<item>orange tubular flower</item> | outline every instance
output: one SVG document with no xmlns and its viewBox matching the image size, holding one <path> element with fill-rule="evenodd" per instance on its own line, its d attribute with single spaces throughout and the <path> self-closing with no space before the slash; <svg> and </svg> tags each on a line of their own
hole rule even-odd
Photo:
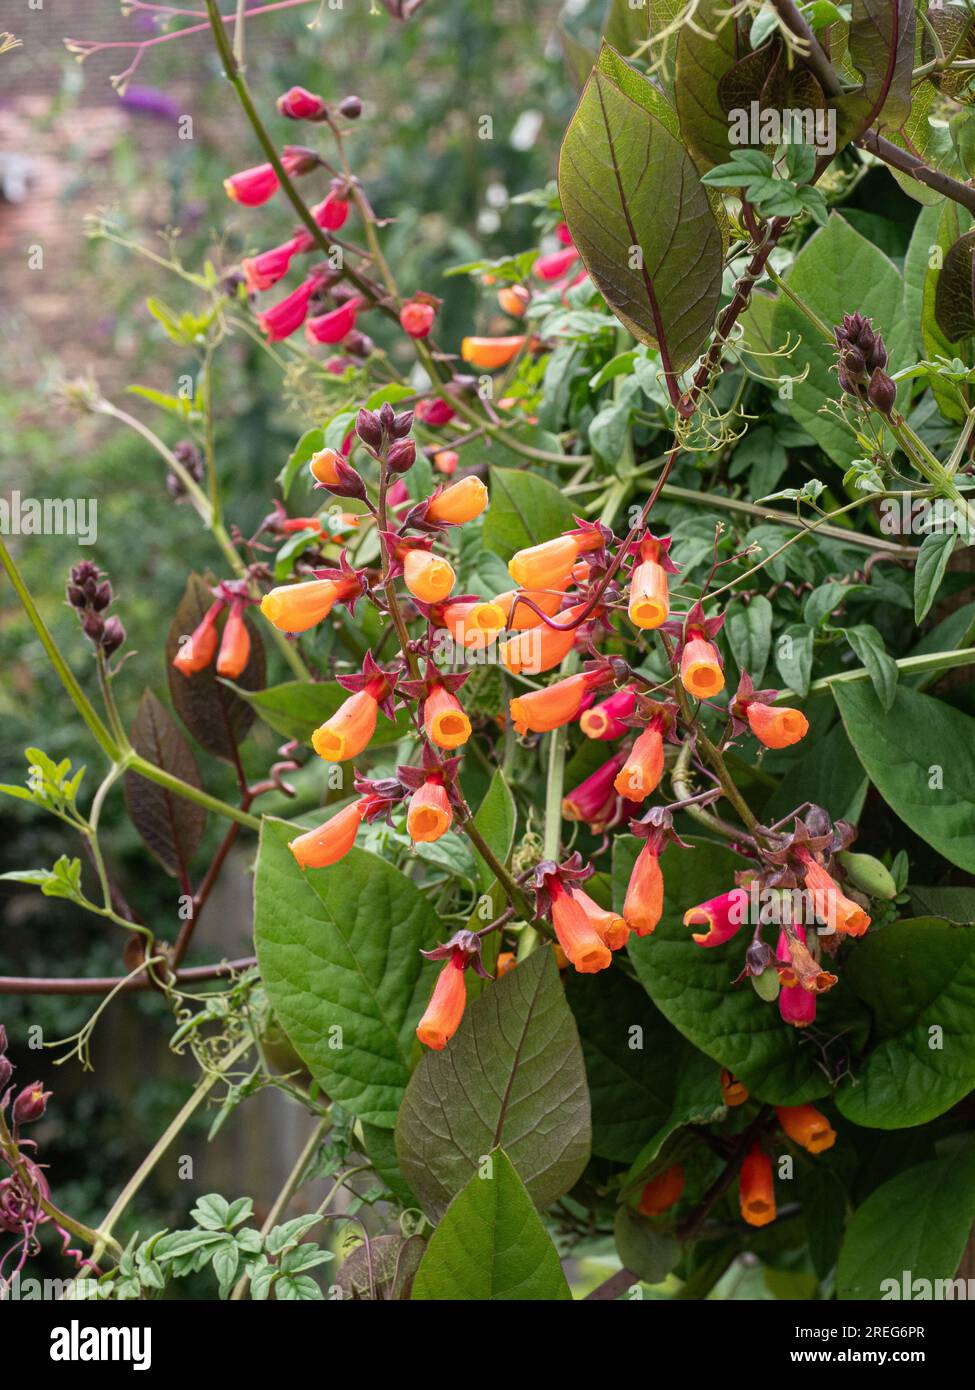
<svg viewBox="0 0 975 1390">
<path fill-rule="evenodd" d="M 443 783 L 428 779 L 410 798 L 407 817 L 407 830 L 414 842 L 432 842 L 437 840 L 450 829 L 453 819 L 453 812 Z"/>
<path fill-rule="evenodd" d="M 505 610 L 506 620 L 505 626 L 512 630 L 525 630 L 539 626 L 543 621 L 541 617 L 519 599 L 526 598 L 530 600 L 548 616 L 553 616 L 558 611 L 563 599 L 566 582 L 565 580 L 559 585 L 551 586 L 551 590 L 511 590 L 497 596 L 493 602 Z"/>
<path fill-rule="evenodd" d="M 424 728 L 431 741 L 444 749 L 453 749 L 466 743 L 472 734 L 470 721 L 456 697 L 441 686 L 437 686 L 428 695 L 424 703 Z"/>
<path fill-rule="evenodd" d="M 480 478 L 470 475 L 447 488 L 430 502 L 426 512 L 427 520 L 441 523 L 462 524 L 474 519 L 484 511 L 488 502 L 488 490 Z"/>
<path fill-rule="evenodd" d="M 585 610 L 586 604 L 579 604 L 558 614 L 557 621 L 567 630 L 558 630 L 543 624 L 521 632 L 505 641 L 500 648 L 501 661 L 512 674 L 539 674 L 557 667 L 574 646 L 577 630 L 567 625 Z"/>
<path fill-rule="evenodd" d="M 466 337 L 462 340 L 461 353 L 462 359 L 475 367 L 484 370 L 494 370 L 504 366 L 514 358 L 525 343 L 525 334 L 505 337 Z"/>
<path fill-rule="evenodd" d="M 747 707 L 746 716 L 752 731 L 762 744 L 775 750 L 791 746 L 805 737 L 809 727 L 806 717 L 799 711 L 788 707 L 776 708 L 757 701 L 751 701 Z"/>
<path fill-rule="evenodd" d="M 523 316 L 531 298 L 530 292 L 523 286 L 519 285 L 502 287 L 499 291 L 497 297 L 499 306 L 512 317 L 519 318 Z"/>
<path fill-rule="evenodd" d="M 749 1093 L 746 1087 L 726 1069 L 722 1069 L 720 1076 L 720 1083 L 723 1101 L 728 1108 L 734 1108 L 748 1101 Z"/>
<path fill-rule="evenodd" d="M 570 890 L 572 896 L 582 907 L 587 917 L 606 946 L 612 951 L 616 951 L 626 944 L 630 930 L 624 918 L 615 912 L 603 908 L 579 887 L 573 886 Z"/>
<path fill-rule="evenodd" d="M 724 675 L 716 650 L 710 641 L 695 637 L 688 641 L 682 651 L 680 667 L 681 681 L 688 693 L 699 699 L 711 698 L 724 688 Z"/>
<path fill-rule="evenodd" d="M 654 791 L 660 781 L 664 764 L 663 738 L 658 728 L 650 727 L 641 733 L 631 749 L 626 762 L 617 775 L 614 786 L 619 795 L 631 801 L 641 802 Z"/>
<path fill-rule="evenodd" d="M 482 649 L 492 642 L 505 625 L 505 610 L 499 603 L 477 600 L 460 600 L 445 605 L 442 611 L 441 621 L 455 642 L 467 649 Z"/>
<path fill-rule="evenodd" d="M 302 869 L 318 869 L 328 867 L 342 859 L 352 848 L 367 805 L 367 798 L 361 798 L 328 819 L 319 827 L 299 836 L 287 845 Z"/>
<path fill-rule="evenodd" d="M 634 567 L 631 578 L 628 611 L 629 619 L 636 627 L 649 630 L 660 627 L 669 617 L 669 589 L 667 573 L 655 557 L 641 559 Z M 652 541 L 653 551 L 659 550 L 656 543 Z"/>
<path fill-rule="evenodd" d="M 409 550 L 404 557 L 404 579 L 409 592 L 422 602 L 433 603 L 441 601 L 449 595 L 455 582 L 455 573 L 448 561 L 428 551 L 414 548 Z"/>
<path fill-rule="evenodd" d="M 328 486 L 336 485 L 340 482 L 338 466 L 345 462 L 342 457 L 336 450 L 329 448 L 324 448 L 311 456 L 309 463 L 309 470 L 314 478 L 319 482 Z"/>
<path fill-rule="evenodd" d="M 351 591 L 335 580 L 323 579 L 276 587 L 264 596 L 261 602 L 261 612 L 278 630 L 286 632 L 303 632 L 314 626 L 328 616 L 337 601 L 349 595 Z M 352 581 L 352 587 L 358 588 L 357 582 Z"/>
<path fill-rule="evenodd" d="M 805 869 L 805 887 L 812 891 L 813 907 L 818 918 L 839 933 L 857 937 L 866 932 L 872 920 L 868 913 L 857 903 L 845 896 L 831 875 L 820 865 L 811 859 L 807 859 Z"/>
<path fill-rule="evenodd" d="M 612 951 L 605 943 L 583 906 L 561 883 L 555 882 L 552 886 L 552 920 L 558 941 L 569 961 L 579 973 L 596 973 L 612 964 Z"/>
<path fill-rule="evenodd" d="M 779 1122 L 785 1134 L 794 1142 L 813 1154 L 821 1152 L 832 1147 L 837 1137 L 825 1116 L 811 1105 L 806 1104 L 790 1107 L 777 1107 L 776 1111 Z"/>
<path fill-rule="evenodd" d="M 772 1164 L 757 1142 L 752 1147 L 742 1163 L 739 1179 L 739 1199 L 742 1218 L 750 1225 L 757 1227 L 765 1226 L 776 1218 L 776 1208 Z"/>
<path fill-rule="evenodd" d="M 548 732 L 569 722 L 576 716 L 590 686 L 584 674 L 576 674 L 547 687 L 512 699 L 509 708 L 516 732 L 520 734 Z"/>
<path fill-rule="evenodd" d="M 664 883 L 659 863 L 659 854 L 648 841 L 640 851 L 631 873 L 623 909 L 623 915 L 629 927 L 641 937 L 653 933 L 662 916 Z"/>
<path fill-rule="evenodd" d="M 460 1025 L 466 1002 L 466 988 L 462 958 L 456 956 L 446 962 L 441 971 L 427 1008 L 416 1030 L 416 1034 L 420 1042 L 434 1050 L 442 1050 Z"/>
<path fill-rule="evenodd" d="M 355 757 L 364 750 L 375 732 L 379 706 L 375 695 L 367 688 L 351 694 L 331 717 L 315 730 L 312 736 L 313 749 L 326 761 L 336 762 L 345 761 Z"/>
<path fill-rule="evenodd" d="M 235 680 L 245 670 L 250 656 L 251 646 L 250 636 L 243 615 L 243 604 L 233 603 L 224 627 L 216 664 L 217 675 Z"/>
<path fill-rule="evenodd" d="M 217 635 L 215 621 L 222 607 L 222 603 L 216 602 L 208 611 L 204 618 L 189 637 L 180 646 L 172 661 L 172 666 L 188 677 L 206 668 L 212 662 L 217 646 Z"/>
<path fill-rule="evenodd" d="M 499 978 L 514 968 L 517 962 L 514 952 L 501 952 L 498 956 L 496 964 L 496 977 Z"/>
<path fill-rule="evenodd" d="M 678 1163 L 659 1174 L 644 1185 L 637 1208 L 638 1213 L 646 1217 L 655 1217 L 670 1209 L 682 1196 L 685 1184 L 685 1176 L 683 1166 Z"/>
<path fill-rule="evenodd" d="M 508 563 L 508 570 L 513 580 L 521 589 L 564 589 L 571 575 L 572 569 L 580 554 L 600 547 L 604 541 L 597 530 L 584 534 L 570 533 L 517 552 Z"/>
</svg>

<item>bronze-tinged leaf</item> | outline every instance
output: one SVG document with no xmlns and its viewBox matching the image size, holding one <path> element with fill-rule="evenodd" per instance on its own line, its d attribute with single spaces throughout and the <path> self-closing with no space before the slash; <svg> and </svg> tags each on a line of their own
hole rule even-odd
<svg viewBox="0 0 975 1390">
<path fill-rule="evenodd" d="M 124 780 L 125 801 L 130 819 L 146 845 L 167 872 L 175 877 L 188 866 L 197 849 L 205 826 L 206 812 L 202 807 L 173 793 L 133 772 L 128 772 Z M 138 754 L 157 767 L 200 789 L 202 784 L 194 755 L 171 715 L 151 690 L 145 689 L 130 732 L 131 743 Z"/>
<path fill-rule="evenodd" d="M 775 39 L 738 60 L 723 74 L 718 83 L 718 100 L 726 115 L 737 109 L 748 110 L 753 100 L 763 106 L 763 95 L 770 76 L 778 65 L 781 53 L 781 42 Z"/>
<path fill-rule="evenodd" d="M 855 140 L 873 125 L 882 133 L 899 128 L 910 117 L 916 24 L 913 0 L 853 0 L 849 37 L 849 56 L 853 66 L 863 79 L 860 89 L 837 99 L 841 143 Z"/>
<path fill-rule="evenodd" d="M 722 239 L 706 191 L 677 134 L 675 114 L 661 91 L 605 44 L 564 137 L 559 164 L 559 186 L 566 222 L 587 269 L 614 314 L 639 341 L 658 347 L 673 396 L 677 375 L 694 362 L 711 332 L 721 287 Z"/>
<path fill-rule="evenodd" d="M 954 53 L 956 59 L 969 60 L 975 57 L 975 18 L 959 5 L 950 4 L 937 7 L 929 6 L 926 17 L 937 35 L 943 53 Z M 961 99 L 971 82 L 971 71 L 948 71 L 930 74 L 930 80 L 941 92 Z M 930 33 L 925 26 L 922 33 L 922 62 L 927 63 L 938 56 Z"/>
<path fill-rule="evenodd" d="M 374 1296 L 376 1300 L 409 1300 L 414 1277 L 426 1248 L 426 1243 L 422 1237 L 387 1234 L 372 1237 L 368 1249 L 364 1243 L 356 1246 L 341 1265 L 335 1281 L 343 1296 L 355 1300 L 368 1300 Z"/>
<path fill-rule="evenodd" d="M 730 7 L 722 0 L 701 0 L 695 11 L 694 28 L 684 24 L 680 31 L 676 47 L 675 98 L 681 137 L 696 165 L 703 172 L 730 159 L 729 121 L 719 95 L 719 84 L 728 71 L 751 52 L 747 38 L 733 17 L 729 17 Z"/>
<path fill-rule="evenodd" d="M 959 237 L 947 251 L 937 282 L 935 298 L 935 317 L 938 325 L 949 341 L 954 343 L 975 333 L 975 229 Z"/>
<path fill-rule="evenodd" d="M 174 707 L 188 729 L 208 752 L 228 762 L 234 761 L 236 748 L 253 724 L 255 712 L 248 704 L 224 685 L 217 676 L 215 663 L 191 676 L 185 676 L 171 664 L 183 639 L 191 634 L 213 602 L 211 582 L 194 573 L 189 576 L 187 586 L 169 630 L 166 647 L 167 674 Z M 255 626 L 245 619 L 251 641 L 250 656 L 246 668 L 236 680 L 237 685 L 252 691 L 262 690 L 266 683 L 266 659 L 262 640 Z"/>
</svg>

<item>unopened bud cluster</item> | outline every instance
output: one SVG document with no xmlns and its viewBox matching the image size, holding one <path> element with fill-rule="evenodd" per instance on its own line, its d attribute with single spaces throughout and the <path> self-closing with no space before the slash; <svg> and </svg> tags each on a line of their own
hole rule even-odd
<svg viewBox="0 0 975 1390">
<path fill-rule="evenodd" d="M 107 657 L 113 655 L 125 641 L 125 629 L 116 615 L 105 617 L 104 613 L 113 601 L 114 597 L 110 582 L 94 563 L 86 560 L 73 567 L 66 590 L 67 601 L 77 612 L 83 631 L 88 640 Z"/>
</svg>

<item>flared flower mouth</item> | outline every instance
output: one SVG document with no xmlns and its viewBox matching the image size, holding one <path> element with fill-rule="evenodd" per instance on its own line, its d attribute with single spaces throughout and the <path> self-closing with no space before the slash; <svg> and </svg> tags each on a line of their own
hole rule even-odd
<svg viewBox="0 0 975 1390">
<path fill-rule="evenodd" d="M 468 717 L 462 711 L 445 711 L 435 716 L 433 723 L 433 735 L 435 740 L 440 746 L 450 748 L 462 745 L 469 739 L 471 732 L 471 726 Z"/>
<path fill-rule="evenodd" d="M 724 686 L 723 674 L 718 666 L 709 662 L 692 662 L 687 665 L 683 683 L 689 692 L 699 698 L 709 698 L 717 694 Z"/>
</svg>

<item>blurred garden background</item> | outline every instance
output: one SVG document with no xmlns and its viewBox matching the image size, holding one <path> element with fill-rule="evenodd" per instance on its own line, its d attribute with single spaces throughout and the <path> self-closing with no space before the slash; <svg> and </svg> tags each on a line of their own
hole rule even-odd
<svg viewBox="0 0 975 1390">
<path fill-rule="evenodd" d="M 272 204 L 243 218 L 227 200 L 221 180 L 261 157 L 220 72 L 208 33 L 148 44 L 122 96 L 111 85 L 140 50 L 108 46 L 78 64 L 63 39 L 138 44 L 198 21 L 182 18 L 168 27 L 153 6 L 122 15 L 117 0 L 45 0 L 43 10 L 0 0 L 0 27 L 21 42 L 4 56 L 0 92 L 0 326 L 5 369 L 0 380 L 0 447 L 4 496 L 98 499 L 97 544 L 82 549 L 70 536 L 13 537 L 12 545 L 45 620 L 86 689 L 94 686 L 92 653 L 63 597 L 69 566 L 89 557 L 110 575 L 129 640 L 119 696 L 128 721 L 146 685 L 166 698 L 162 643 L 190 567 L 219 566 L 219 558 L 191 510 L 171 497 L 159 459 L 137 433 L 111 420 L 80 413 L 65 402 L 64 382 L 93 378 L 103 396 L 153 424 L 171 446 L 181 439 L 180 425 L 126 390 L 135 383 L 171 393 L 188 365 L 145 306 L 154 294 L 180 310 L 192 301 L 172 272 L 91 230 L 100 225 L 196 272 L 208 258 L 221 273 L 290 233 L 287 212 Z M 384 243 L 404 282 L 444 296 L 443 339 L 456 344 L 475 314 L 474 290 L 466 277 L 444 280 L 446 267 L 531 245 L 534 206 L 516 199 L 552 180 L 560 137 L 575 101 L 557 32 L 561 16 L 578 32 L 598 29 L 603 3 L 563 6 L 543 0 L 426 4 L 406 23 L 370 0 L 325 1 L 254 17 L 247 26 L 248 79 L 276 140 L 308 138 L 273 112 L 274 97 L 296 83 L 336 101 L 353 92 L 363 100 L 363 117 L 350 140 L 350 157 L 379 216 L 396 216 Z M 7 994 L 0 1002 L 21 1084 L 39 1077 L 57 1097 L 37 1131 L 59 1204 L 94 1224 L 187 1095 L 193 1067 L 169 1054 L 173 1019 L 162 1000 L 140 992 L 114 1004 L 92 1039 L 93 1083 L 84 1083 L 77 1060 L 55 1067 L 54 1052 L 25 1045 L 67 1037 L 81 1026 L 99 1002 L 95 998 Z M 242 336 L 223 347 L 216 374 L 217 456 L 231 519 L 247 533 L 269 510 L 274 478 L 308 421 L 249 340 Z M 25 747 L 41 742 L 47 754 L 98 770 L 99 758 L 5 580 L 0 586 L 0 781 L 22 782 Z M 124 974 L 119 930 L 33 889 L 0 884 L 0 976 Z M 269 1092 L 253 1105 L 250 1128 L 231 1120 L 190 1184 L 194 1192 L 225 1191 L 269 1199 L 300 1146 L 303 1115 Z M 115 795 L 105 810 L 113 873 L 133 907 L 166 938 L 175 935 L 176 886 L 146 854 Z M 51 863 L 70 847 L 56 821 L 6 798 L 0 804 L 0 872 Z M 212 904 L 187 964 L 249 953 L 247 855 Z M 127 1232 L 179 1223 L 189 1205 L 171 1162 L 160 1167 L 138 1197 Z M 265 1127 L 282 1126 L 271 1156 L 282 1172 L 261 1171 Z M 263 727 L 249 743 L 263 765 L 277 740 Z M 210 1116 L 202 1116 L 193 1141 L 202 1155 Z M 479 119 L 493 120 L 492 139 L 479 137 Z"/>
</svg>

